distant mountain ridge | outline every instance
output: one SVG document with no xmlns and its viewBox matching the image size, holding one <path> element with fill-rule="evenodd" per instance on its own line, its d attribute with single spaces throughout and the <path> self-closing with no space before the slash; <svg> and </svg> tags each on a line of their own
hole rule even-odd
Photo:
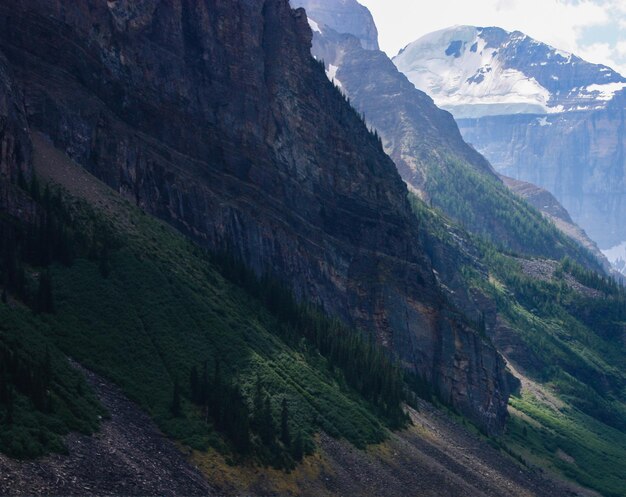
<svg viewBox="0 0 626 497">
<path fill-rule="evenodd" d="M 426 35 L 406 47 L 393 61 L 413 83 L 454 114 L 464 139 L 485 156 L 500 174 L 539 186 L 552 193 L 567 210 L 573 219 L 597 244 L 618 271 L 624 272 L 626 233 L 626 143 L 624 138 L 626 99 L 626 79 L 611 68 L 587 62 L 577 56 L 554 48 L 517 31 L 509 32 L 499 28 L 481 28 L 469 26 L 457 26 Z"/>
<path fill-rule="evenodd" d="M 450 111 L 458 118 L 466 118 L 508 114 L 541 114 L 601 109 L 619 91 L 626 87 L 626 78 L 608 67 L 587 62 L 573 54 L 551 47 L 518 31 L 510 32 L 494 27 L 456 26 L 428 34 L 411 43 L 394 58 L 394 62 L 416 87 L 428 93 L 438 105 Z"/>
<path fill-rule="evenodd" d="M 429 96 L 416 88 L 397 68 L 384 52 L 377 50 L 368 50 L 340 19 L 330 19 L 330 25 L 318 20 L 335 2 L 327 2 L 321 11 L 316 0 L 296 0 L 294 4 L 306 8 L 314 35 L 313 54 L 317 59 L 325 62 L 328 77 L 347 95 L 357 110 L 363 113 L 368 124 L 374 127 L 380 135 L 386 151 L 394 161 L 401 175 L 411 190 L 424 200 L 441 209 L 472 232 L 478 233 L 518 251 L 537 255 L 550 253 L 557 259 L 565 254 L 548 226 L 534 244 L 529 243 L 523 223 L 536 223 L 537 213 L 528 209 L 527 205 L 509 192 L 487 160 L 464 140 L 452 115 L 436 106 Z M 567 230 L 567 235 L 578 234 L 572 238 L 587 248 L 593 247 L 593 242 L 585 238 L 581 230 Z M 511 219 L 516 216 L 525 221 L 512 223 Z M 607 261 L 603 259 L 602 264 L 608 267 Z M 597 249 L 593 252 L 603 258 Z"/>
</svg>

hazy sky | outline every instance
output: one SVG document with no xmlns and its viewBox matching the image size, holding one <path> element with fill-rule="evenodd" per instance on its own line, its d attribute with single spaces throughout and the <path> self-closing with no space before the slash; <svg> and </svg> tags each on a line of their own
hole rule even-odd
<svg viewBox="0 0 626 497">
<path fill-rule="evenodd" d="M 392 56 L 410 42 L 429 32 L 458 24 L 466 24 L 480 26 L 497 26 L 510 30 L 518 30 L 558 48 L 572 52 L 592 62 L 607 64 L 626 75 L 626 0 L 358 0 L 369 8 L 374 16 L 379 30 L 382 49 Z"/>
</svg>

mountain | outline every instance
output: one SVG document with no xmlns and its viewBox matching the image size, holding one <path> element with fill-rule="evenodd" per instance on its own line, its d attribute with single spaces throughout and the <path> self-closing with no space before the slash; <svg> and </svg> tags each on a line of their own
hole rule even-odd
<svg viewBox="0 0 626 497">
<path fill-rule="evenodd" d="M 623 113 L 625 96 L 618 92 L 605 109 L 587 112 L 573 112 L 551 115 L 511 115 L 459 120 L 459 125 L 465 138 L 485 154 L 502 174 L 540 185 L 555 195 L 575 220 L 603 250 L 608 250 L 621 244 L 626 238 L 624 225 L 626 185 L 624 179 Z"/>
<path fill-rule="evenodd" d="M 472 314 L 522 382 L 521 400 L 514 394 L 510 400 L 512 419 L 507 426 L 514 430 L 517 415 L 528 416 L 545 428 L 557 426 L 535 410 L 535 405 L 552 412 L 544 401 L 552 395 L 556 402 L 563 402 L 563 411 L 592 413 L 579 396 L 592 385 L 612 366 L 597 368 L 583 359 L 574 359 L 582 349 L 600 359 L 618 350 L 614 364 L 620 364 L 623 356 L 619 327 L 597 333 L 604 327 L 602 315 L 615 316 L 610 309 L 614 304 L 604 307 L 592 288 L 600 287 L 583 277 L 587 270 L 571 264 L 571 256 L 600 271 L 599 267 L 574 244 L 555 229 L 553 222 L 570 238 L 602 257 L 594 243 L 573 222 L 567 212 L 551 194 L 540 188 L 496 175 L 487 161 L 462 139 L 451 115 L 437 107 L 431 99 L 412 85 L 381 51 L 364 49 L 356 38 L 336 24 L 326 25 L 316 20 L 315 6 L 301 0 L 297 4 L 306 7 L 315 28 L 312 52 L 318 60 L 324 61 L 328 76 L 376 131 L 411 191 L 426 201 L 426 205 L 415 197 L 411 199 L 422 226 L 422 239 L 441 282 L 449 291 L 448 298 L 468 315 Z M 602 464 L 585 442 L 579 447 L 570 446 L 565 452 L 577 452 L 576 460 L 586 460 L 589 467 L 599 468 Z M 568 429 L 577 431 L 588 422 L 567 416 L 560 419 L 558 433 L 560 447 Z M 613 426 L 623 426 L 623 400 L 618 393 L 613 407 L 605 407 L 614 414 L 602 418 Z M 593 482 L 577 470 L 574 479 L 594 488 L 607 490 L 610 478 L 606 474 Z M 537 445 L 531 450 L 540 461 L 554 461 L 554 453 Z M 527 450 L 528 437 L 520 437 L 518 441 L 508 440 L 514 452 Z M 598 281 L 606 281 L 610 289 L 619 287 L 602 272 Z M 582 310 L 588 305 L 590 309 L 605 307 L 592 317 Z M 536 387 L 548 396 L 539 401 L 532 392 Z M 571 332 L 581 325 L 588 330 L 576 338 Z M 617 392 L 622 380 L 616 378 L 612 388 Z M 602 443 L 612 446 L 608 432 Z M 579 341 L 584 334 L 590 340 L 586 345 Z M 579 384 L 565 386 L 574 376 Z M 535 398 L 529 405 L 522 399 Z M 580 300 L 590 299 L 584 304 L 574 304 Z M 543 217 L 527 201 L 542 211 Z M 602 258 L 604 268 L 608 269 L 606 259 Z M 615 489 L 624 483 L 615 481 Z"/>
<path fill-rule="evenodd" d="M 162 488 L 186 495 L 259 496 L 289 493 L 308 497 L 350 495 L 394 497 L 401 494 L 437 497 L 442 494 L 506 497 L 513 495 L 587 495 L 574 485 L 558 481 L 507 456 L 498 445 L 498 439 L 487 439 L 433 403 L 417 399 L 410 400 L 416 409 L 406 407 L 413 422 L 401 430 L 390 432 L 384 417 L 347 382 L 349 372 L 361 383 L 368 373 L 357 365 L 364 356 L 354 349 L 336 348 L 341 342 L 330 340 L 334 354 L 320 347 L 330 336 L 307 337 L 289 309 L 290 304 L 273 285 L 255 283 L 251 275 L 222 257 L 209 256 L 180 233 L 142 211 L 84 170 L 41 134 L 32 133 L 33 162 L 36 176 L 69 211 L 74 230 L 91 232 L 94 222 L 113 239 L 104 267 L 102 255 L 90 256 L 91 234 L 85 247 L 77 242 L 74 261 L 51 264 L 55 314 L 34 315 L 11 297 L 9 305 L 0 305 L 0 351 L 7 344 L 15 351 L 15 340 L 27 340 L 24 348 L 36 357 L 46 348 L 54 356 L 55 402 L 70 393 L 72 412 L 92 425 L 52 440 L 59 444 L 42 448 L 60 453 L 24 462 L 0 454 L 3 489 L 9 493 L 82 494 L 86 489 L 97 488 L 100 492 L 150 494 Z M 254 399 L 259 381 L 278 422 L 283 398 L 288 398 L 288 425 L 296 441 L 303 434 L 306 459 L 297 465 L 286 458 L 280 441 L 264 447 L 257 433 L 256 420 L 251 428 L 251 455 L 235 451 L 232 431 L 220 423 L 215 409 L 196 405 L 190 383 L 195 365 L 201 378 L 207 369 L 212 384 L 217 361 L 225 382 L 237 381 L 255 419 Z M 31 407 L 30 417 L 21 412 L 7 438 L 6 422 L 0 421 L 1 451 L 31 457 L 34 444 L 45 442 L 67 410 L 56 408 L 42 414 Z M 177 377 L 182 391 L 181 417 L 172 415 L 172 395 Z M 591 439 L 603 448 L 606 465 L 612 468 L 613 454 L 598 437 Z M 70 368 L 64 353 L 88 367 L 92 372 Z M 524 427 L 534 435 L 534 422 L 507 429 L 519 437 Z M 305 325 L 323 331 L 326 322 L 318 317 Z M 341 336 L 349 331 L 334 324 L 331 329 Z M 379 365 L 367 364 L 379 380 Z M 29 427 L 33 413 L 44 419 Z M 351 359 L 348 369 L 341 358 L 347 352 Z M 96 396 L 101 406 L 94 410 L 91 403 Z M 377 444 L 368 450 L 359 450 L 368 444 Z M 432 400 L 426 389 L 420 394 Z M 145 412 L 159 424 L 156 428 Z M 0 399 L 0 417 L 5 409 Z"/>
<path fill-rule="evenodd" d="M 381 136 L 383 145 L 411 190 L 430 204 L 440 208 L 470 231 L 487 237 L 499 244 L 518 251 L 536 255 L 542 254 L 560 258 L 568 253 L 587 265 L 587 258 L 571 245 L 548 223 L 543 224 L 541 216 L 511 194 L 486 159 L 464 141 L 454 119 L 449 113 L 438 108 L 430 97 L 415 88 L 382 51 L 365 49 L 353 35 L 336 31 L 346 28 L 340 23 L 333 22 L 330 26 L 317 21 L 318 5 L 304 0 L 296 2 L 307 9 L 317 29 L 314 33 L 313 55 L 325 62 L 328 76 L 349 98 L 351 103 L 364 115 L 366 120 Z M 541 225 L 542 235 L 529 234 L 527 226 L 534 223 Z"/>
<path fill-rule="evenodd" d="M 624 78 L 608 67 L 588 63 L 576 56 L 552 48 L 518 32 L 509 33 L 497 28 L 455 27 L 428 35 L 409 45 L 394 61 L 412 82 L 454 113 L 464 138 L 481 152 L 501 174 L 540 186 L 553 194 L 573 218 L 613 261 L 615 252 L 626 238 L 624 225 L 626 184 L 624 178 L 623 112 L 625 99 Z M 448 48 L 458 45 L 458 51 Z M 457 82 L 441 84 L 443 80 Z"/>
<path fill-rule="evenodd" d="M 563 232 L 572 238 L 576 240 L 599 260 L 607 273 L 611 273 L 612 268 L 610 260 L 599 249 L 597 245 L 572 219 L 570 215 L 567 211 L 550 192 L 530 183 L 525 182 L 502 176 L 502 180 L 511 191 L 525 200 L 531 205 L 540 211 L 558 227 Z"/>
<path fill-rule="evenodd" d="M 287 0 L 191 1 L 10 0 L 0 5 L 0 103 L 4 204 L 0 216 L 0 465 L 4 488 L 13 493 L 153 493 L 156 479 L 167 491 L 222 495 L 359 495 L 482 496 L 590 494 L 578 484 L 622 497 L 626 467 L 623 324 L 626 319 L 626 293 L 600 271 L 593 258 L 507 189 L 484 161 L 453 132 L 430 145 L 434 157 L 454 156 L 429 189 L 432 208 L 409 191 L 377 135 L 325 75 L 330 68 L 311 57 L 313 33 L 303 9 L 293 10 Z M 441 121 L 453 128 L 452 117 L 431 105 L 434 140 Z M 576 484 L 540 472 L 535 465 L 568 475 Z M 482 224 L 475 213 L 490 214 Z"/>
<path fill-rule="evenodd" d="M 618 92 L 626 87 L 626 79 L 608 67 L 589 63 L 576 56 L 537 41 L 518 31 L 510 32 L 494 27 L 457 26 L 429 34 L 408 45 L 394 58 L 394 62 L 416 87 L 430 94 L 438 105 L 452 112 L 456 118 L 475 118 L 492 115 L 515 114 L 544 114 L 601 109 Z"/>
<path fill-rule="evenodd" d="M 509 387 L 504 362 L 495 349 L 473 329 L 473 324 L 446 303 L 419 237 L 418 225 L 408 201 L 406 187 L 376 139 L 310 56 L 311 33 L 304 11 L 292 11 L 286 0 L 256 1 L 233 5 L 210 1 L 144 2 L 41 2 L 5 2 L 0 9 L 3 15 L 0 44 L 24 93 L 30 127 L 48 135 L 56 147 L 128 199 L 214 251 L 225 251 L 261 275 L 268 274 L 285 284 L 298 297 L 369 333 L 396 353 L 405 367 L 435 387 L 450 403 L 488 431 L 498 432 L 504 425 Z M 65 35 L 50 42 L 47 35 L 61 23 Z M 216 24 L 216 17 L 233 21 Z M 232 67 L 223 61 L 238 61 Z"/>
</svg>

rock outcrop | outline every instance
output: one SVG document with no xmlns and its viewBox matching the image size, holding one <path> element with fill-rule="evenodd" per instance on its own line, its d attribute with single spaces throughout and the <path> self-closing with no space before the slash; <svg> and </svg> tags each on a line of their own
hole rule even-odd
<svg viewBox="0 0 626 497">
<path fill-rule="evenodd" d="M 0 212 L 4 211 L 11 215 L 30 221 L 34 215 L 34 208 L 32 204 L 17 186 L 20 182 L 26 186 L 30 181 L 32 176 L 31 153 L 31 146 L 26 118 L 22 98 L 18 88 L 14 84 L 10 69 L 4 56 L 0 51 Z"/>
<path fill-rule="evenodd" d="M 82 166 L 140 206 L 167 221 L 211 249 L 231 251 L 260 273 L 268 272 L 288 283 L 299 297 L 321 304 L 327 311 L 374 334 L 380 342 L 393 349 L 406 366 L 430 382 L 446 400 L 490 432 L 498 432 L 504 424 L 509 388 L 505 365 L 498 352 L 467 324 L 467 320 L 449 306 L 438 286 L 429 260 L 419 242 L 418 226 L 407 199 L 406 187 L 375 137 L 327 79 L 321 66 L 310 56 L 311 32 L 304 10 L 292 10 L 287 0 L 252 0 L 228 2 L 217 0 L 145 0 L 140 2 L 87 0 L 7 0 L 0 5 L 0 44 L 25 95 L 29 126 L 43 133 Z"/>
</svg>

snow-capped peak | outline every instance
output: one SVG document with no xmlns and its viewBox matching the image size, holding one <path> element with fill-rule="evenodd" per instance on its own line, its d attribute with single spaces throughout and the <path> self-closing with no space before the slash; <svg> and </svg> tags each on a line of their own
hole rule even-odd
<svg viewBox="0 0 626 497">
<path fill-rule="evenodd" d="M 518 31 L 508 32 L 499 28 L 482 28 L 470 26 L 457 26 L 429 34 L 410 44 L 397 55 L 394 62 L 416 87 L 428 93 L 438 105 L 451 111 L 457 117 L 477 117 L 488 115 L 526 113 L 548 114 L 571 110 L 588 110 L 601 107 L 617 92 L 626 87 L 626 79 L 607 67 L 588 63 L 576 56 L 539 42 Z"/>
</svg>

